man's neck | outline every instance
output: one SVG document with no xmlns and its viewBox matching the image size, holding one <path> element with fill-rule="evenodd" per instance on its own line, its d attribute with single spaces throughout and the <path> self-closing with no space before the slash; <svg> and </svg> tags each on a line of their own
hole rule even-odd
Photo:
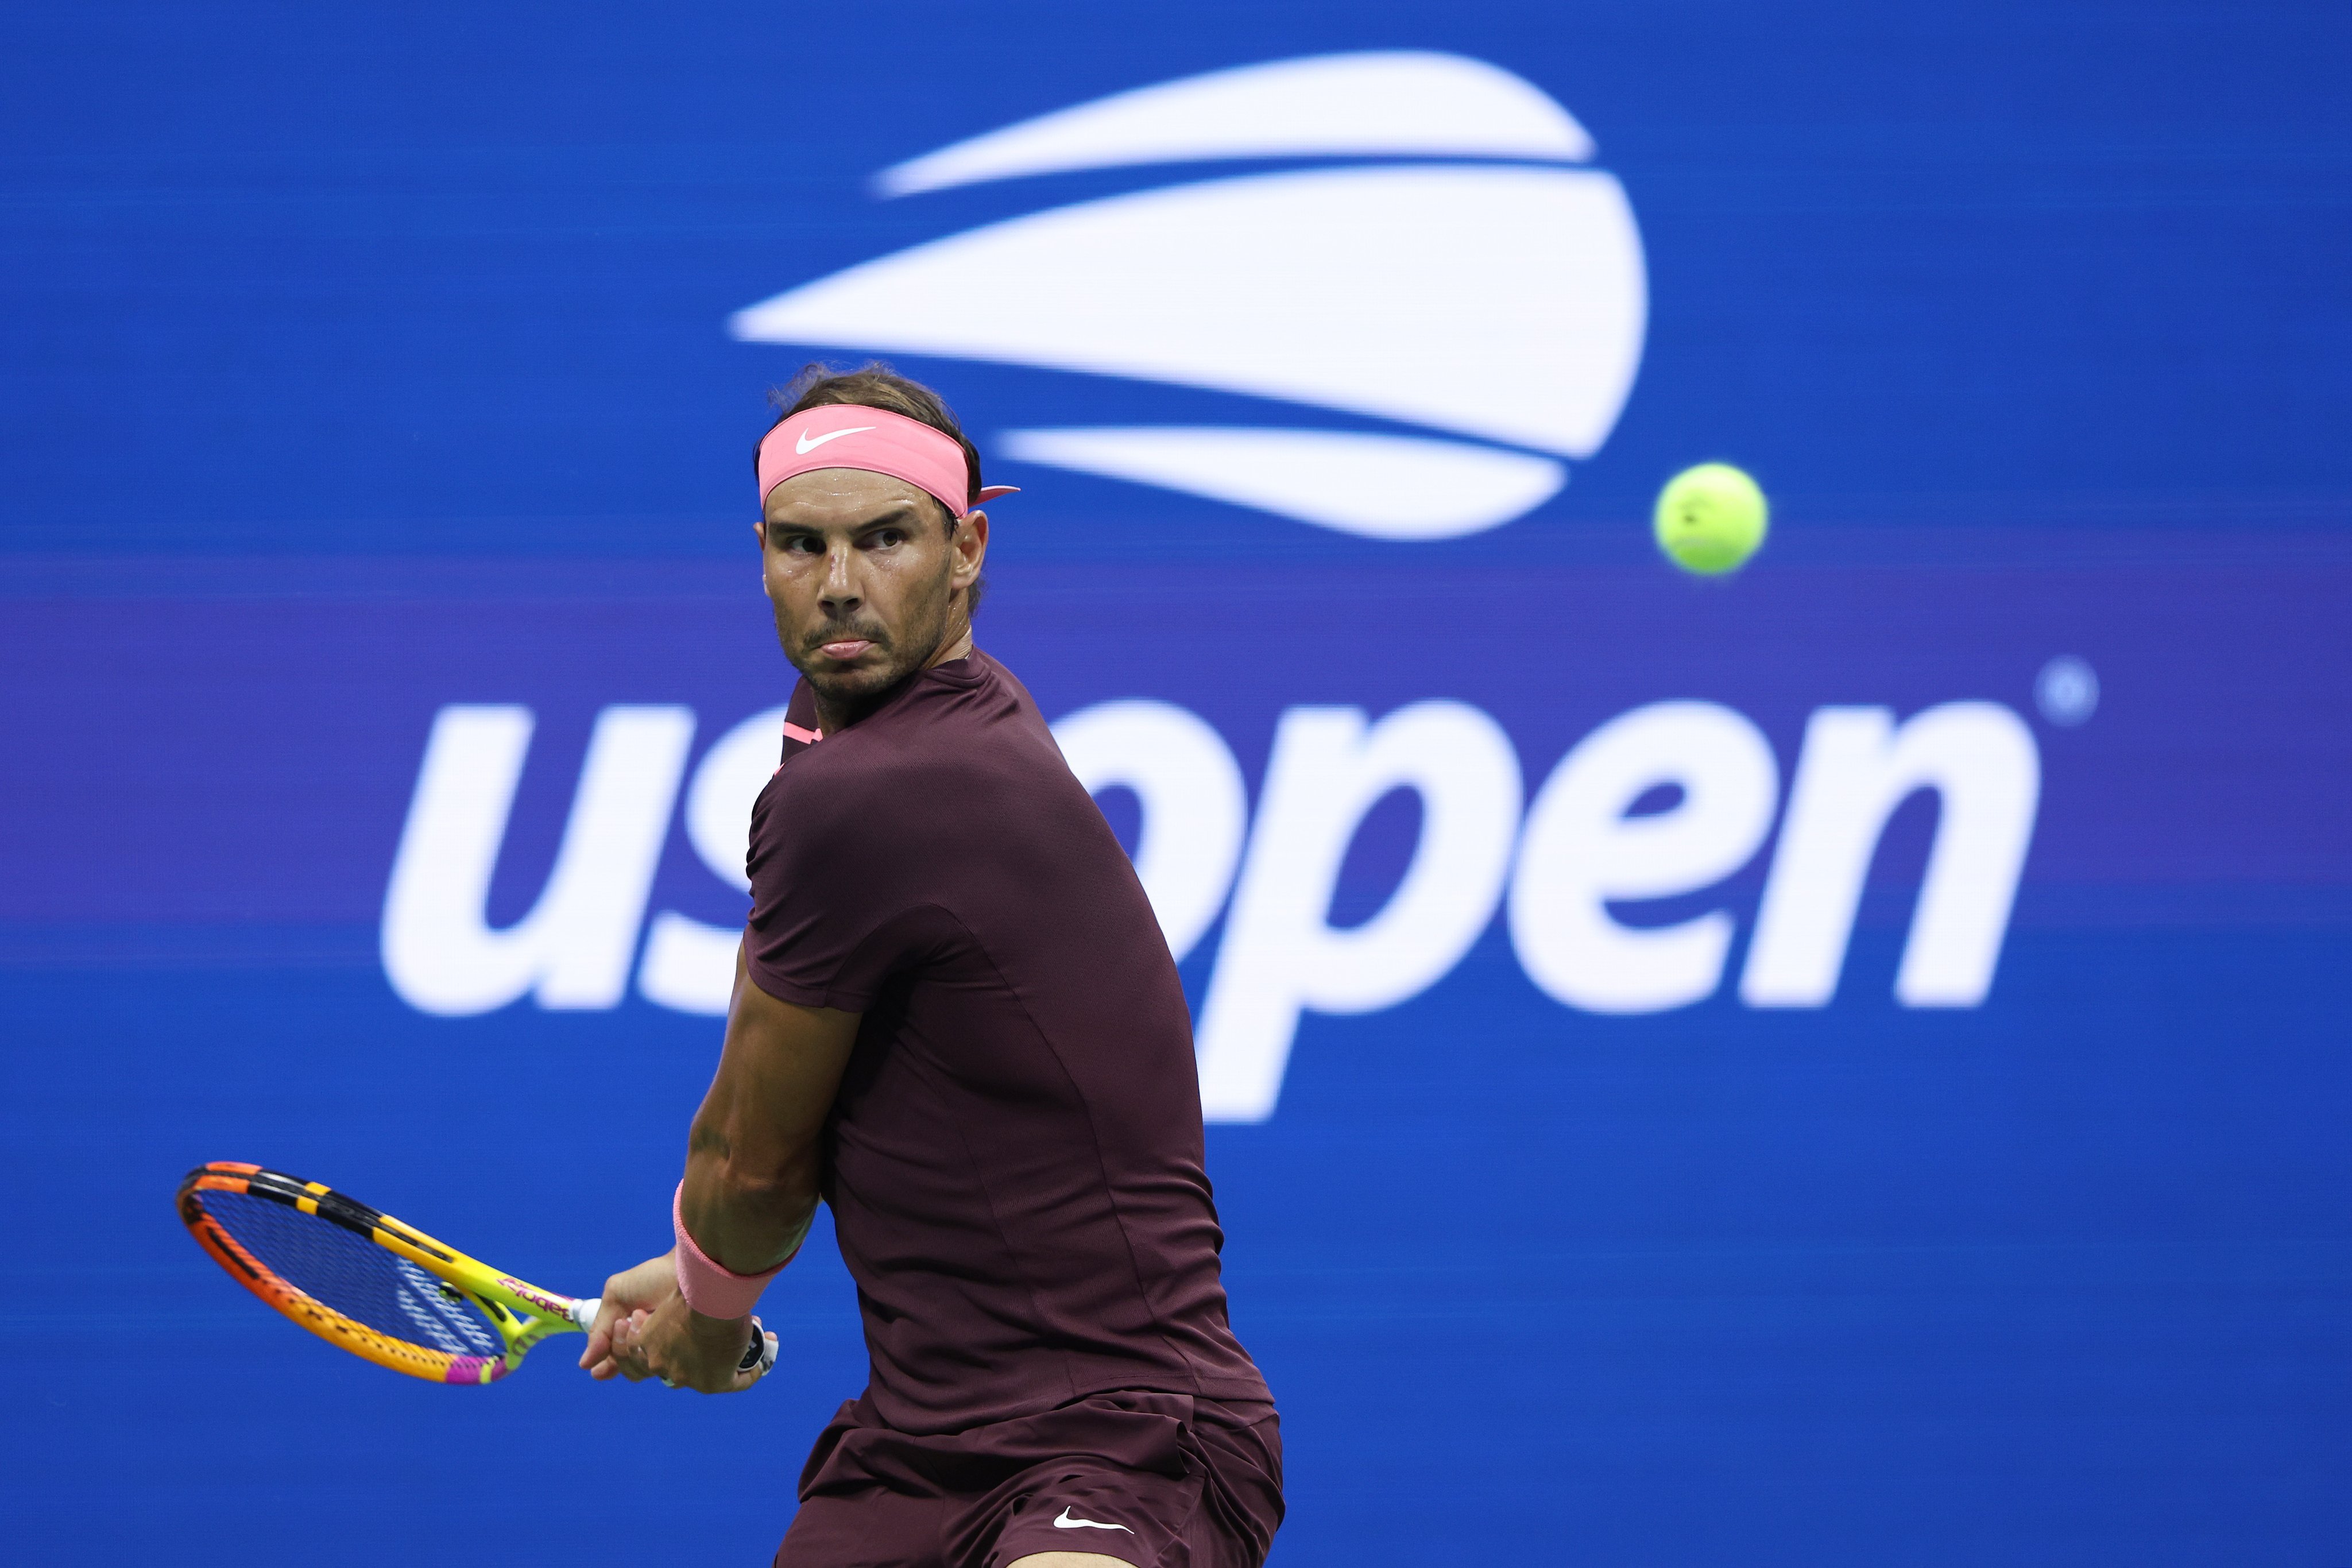
<svg viewBox="0 0 2352 1568">
<path fill-rule="evenodd" d="M 888 700 L 928 669 L 968 656 L 973 650 L 973 639 L 967 621 L 953 636 L 943 641 L 939 649 L 919 668 L 887 688 L 852 704 L 837 705 L 820 693 L 814 693 L 820 733 L 830 736 L 855 724 Z"/>
<path fill-rule="evenodd" d="M 968 656 L 973 651 L 973 641 L 969 622 L 965 622 L 953 637 L 944 642 L 940 650 L 925 663 L 925 669 Z"/>
</svg>

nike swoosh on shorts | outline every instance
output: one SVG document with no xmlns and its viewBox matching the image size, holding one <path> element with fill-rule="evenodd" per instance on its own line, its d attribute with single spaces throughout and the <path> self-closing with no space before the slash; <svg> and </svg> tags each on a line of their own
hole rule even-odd
<svg viewBox="0 0 2352 1568">
<path fill-rule="evenodd" d="M 1123 1531 L 1129 1533 L 1134 1533 L 1129 1527 L 1113 1523 L 1108 1523 L 1073 1517 L 1066 1505 L 1062 1512 L 1053 1522 L 1056 1529 L 1089 1528 Z"/>
</svg>

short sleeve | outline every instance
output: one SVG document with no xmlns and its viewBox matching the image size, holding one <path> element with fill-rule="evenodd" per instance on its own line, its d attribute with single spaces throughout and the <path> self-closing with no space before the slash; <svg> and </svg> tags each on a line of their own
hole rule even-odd
<svg viewBox="0 0 2352 1568">
<path fill-rule="evenodd" d="M 892 795 L 868 789 L 856 769 L 835 767 L 820 741 L 786 758 L 754 804 L 747 869 L 752 884 L 752 909 L 745 936 L 746 965 L 751 980 L 769 995 L 795 1005 L 863 1012 L 871 1006 L 885 981 L 925 944 L 927 898 L 912 873 L 923 852 L 908 840 L 906 815 L 879 806 Z"/>
</svg>

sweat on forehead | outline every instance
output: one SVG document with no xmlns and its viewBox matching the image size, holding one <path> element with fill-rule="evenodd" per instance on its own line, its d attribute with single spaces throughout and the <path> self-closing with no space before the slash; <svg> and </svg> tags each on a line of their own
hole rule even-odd
<svg viewBox="0 0 2352 1568">
<path fill-rule="evenodd" d="M 884 410 L 858 404 L 826 404 L 804 410 L 779 422 L 761 441 L 759 451 L 758 477 L 761 507 L 778 485 L 801 474 L 826 468 L 851 468 L 880 474 L 912 485 L 937 498 L 955 518 L 970 511 L 970 472 L 961 445 L 948 435 L 920 422 Z M 980 492 L 980 501 L 1013 492 L 1012 486 L 991 486 Z"/>
</svg>

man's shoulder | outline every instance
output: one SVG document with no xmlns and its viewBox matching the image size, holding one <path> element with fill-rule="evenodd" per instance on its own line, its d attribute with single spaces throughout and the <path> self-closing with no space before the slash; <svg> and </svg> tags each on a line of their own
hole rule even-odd
<svg viewBox="0 0 2352 1568">
<path fill-rule="evenodd" d="M 1063 767 L 1050 732 L 1026 689 L 1002 664 L 977 650 L 965 659 L 931 672 L 912 698 L 874 727 L 870 746 L 845 747 L 845 754 L 856 753 L 860 767 L 975 779 L 1009 771 L 1018 774 L 1041 767 Z"/>
<path fill-rule="evenodd" d="M 1068 771 L 1050 732 L 1024 688 L 992 663 L 989 678 L 946 683 L 909 695 L 913 701 L 810 744 L 793 747 L 774 779 L 775 791 L 790 797 L 797 812 L 835 804 L 852 812 L 866 811 L 908 791 L 983 789 L 997 781 L 1034 786 L 1040 775 L 1066 775 Z"/>
</svg>

